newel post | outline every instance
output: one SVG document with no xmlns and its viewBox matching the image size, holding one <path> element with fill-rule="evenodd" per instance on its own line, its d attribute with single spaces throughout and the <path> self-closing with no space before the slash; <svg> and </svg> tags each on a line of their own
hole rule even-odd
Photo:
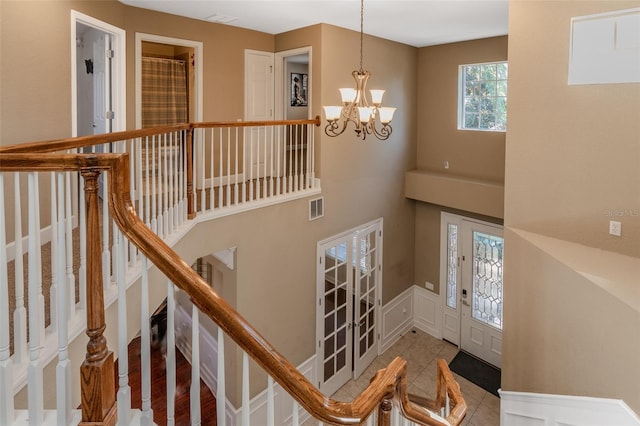
<svg viewBox="0 0 640 426">
<path fill-rule="evenodd" d="M 82 420 L 80 425 L 115 425 L 117 418 L 117 410 L 115 402 L 114 363 L 113 353 L 108 350 L 106 338 L 103 334 L 105 329 L 104 294 L 102 279 L 102 263 L 98 190 L 98 178 L 101 171 L 94 169 L 82 169 L 81 173 L 85 182 L 87 253 L 87 328 L 86 333 L 89 338 L 86 357 L 81 367 L 81 388 Z"/>
<path fill-rule="evenodd" d="M 186 152 L 186 159 L 187 188 L 187 216 L 190 220 L 195 218 L 196 214 L 194 202 L 194 196 L 193 177 L 194 173 L 193 166 L 193 140 L 194 128 L 190 127 L 187 131 Z"/>
</svg>

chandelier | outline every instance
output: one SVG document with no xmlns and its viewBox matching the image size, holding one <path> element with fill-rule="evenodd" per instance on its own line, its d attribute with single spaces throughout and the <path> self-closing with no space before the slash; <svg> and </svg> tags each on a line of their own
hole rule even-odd
<svg viewBox="0 0 640 426">
<path fill-rule="evenodd" d="M 366 96 L 366 85 L 370 75 L 369 71 L 363 70 L 363 44 L 364 34 L 363 30 L 364 10 L 364 0 L 361 0 L 360 23 L 360 69 L 352 72 L 355 83 L 355 88 L 340 88 L 343 106 L 323 106 L 328 123 L 325 128 L 325 134 L 331 137 L 335 137 L 345 132 L 349 122 L 354 123 L 356 135 L 364 140 L 370 134 L 381 140 L 387 140 L 392 132 L 391 121 L 396 108 L 388 107 L 380 107 L 385 90 L 370 90 L 371 100 L 371 105 Z"/>
</svg>

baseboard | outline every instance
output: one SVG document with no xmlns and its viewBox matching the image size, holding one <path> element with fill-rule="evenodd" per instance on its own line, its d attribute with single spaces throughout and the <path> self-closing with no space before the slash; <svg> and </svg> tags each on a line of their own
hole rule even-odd
<svg viewBox="0 0 640 426">
<path fill-rule="evenodd" d="M 416 328 L 439 339 L 442 339 L 442 309 L 440 296 L 424 288 L 415 285 L 412 287 L 414 292 L 413 299 L 413 309 L 414 313 L 413 324 Z"/>
<path fill-rule="evenodd" d="M 534 426 L 600 426 L 605 425 L 626 426 L 640 426 L 640 417 L 622 400 L 614 399 L 558 395 L 505 391 L 499 391 L 501 396 L 500 413 L 500 425 L 507 426 L 529 425 Z"/>
</svg>

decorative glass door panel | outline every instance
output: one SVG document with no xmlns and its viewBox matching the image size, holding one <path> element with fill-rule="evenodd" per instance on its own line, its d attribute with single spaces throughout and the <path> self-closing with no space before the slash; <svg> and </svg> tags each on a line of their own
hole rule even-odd
<svg viewBox="0 0 640 426">
<path fill-rule="evenodd" d="M 502 273 L 504 238 L 479 232 L 473 232 L 473 283 L 472 314 L 473 318 L 502 331 L 502 299 L 503 292 Z"/>
<path fill-rule="evenodd" d="M 461 308 L 461 348 L 466 351 L 498 367 L 501 366 L 503 294 L 503 263 L 504 245 L 501 227 L 464 220 L 463 223 L 461 245 L 462 251 Z"/>
</svg>

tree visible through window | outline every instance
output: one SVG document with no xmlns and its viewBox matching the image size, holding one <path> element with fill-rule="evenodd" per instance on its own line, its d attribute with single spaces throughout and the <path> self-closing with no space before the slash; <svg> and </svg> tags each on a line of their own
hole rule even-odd
<svg viewBox="0 0 640 426">
<path fill-rule="evenodd" d="M 460 83 L 459 92 L 459 110 L 458 129 L 469 130 L 506 131 L 507 121 L 507 86 L 508 66 L 507 62 L 462 65 L 459 70 L 459 79 Z"/>
</svg>

